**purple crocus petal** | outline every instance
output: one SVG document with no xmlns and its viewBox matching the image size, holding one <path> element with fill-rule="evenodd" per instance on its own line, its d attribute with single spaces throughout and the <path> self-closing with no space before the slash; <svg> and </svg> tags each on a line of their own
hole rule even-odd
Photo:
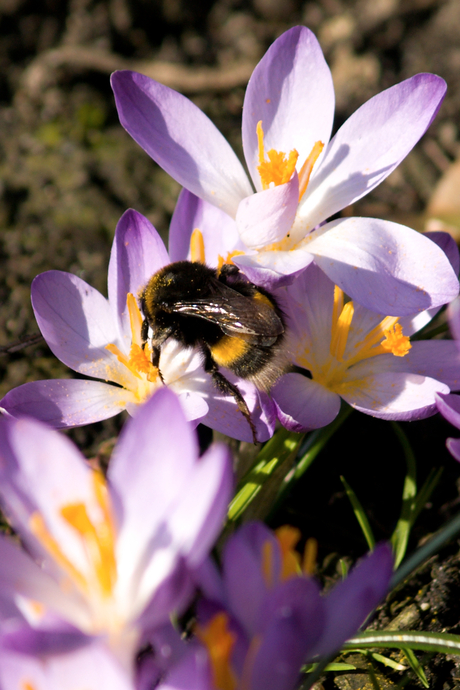
<svg viewBox="0 0 460 690">
<path fill-rule="evenodd" d="M 113 364 L 114 356 L 105 349 L 107 344 L 117 342 L 118 338 L 117 324 L 113 319 L 108 300 L 103 297 L 99 292 L 75 275 L 59 271 L 48 271 L 37 276 L 32 283 L 31 294 L 32 304 L 39 327 L 46 341 L 55 356 L 75 371 L 97 378 L 106 378 L 107 366 Z"/>
<path fill-rule="evenodd" d="M 447 311 L 447 315 L 449 322 L 449 327 L 453 337 L 457 343 L 457 346 L 460 347 L 460 298 L 457 298 L 448 305 Z"/>
<path fill-rule="evenodd" d="M 202 648 L 193 646 L 177 666 L 172 669 L 161 684 L 157 686 L 157 690 L 216 690 L 212 679 L 212 673 L 211 668 L 206 651 Z"/>
<path fill-rule="evenodd" d="M 384 180 L 407 155 L 430 125 L 438 110 L 447 88 L 443 79 L 433 74 L 419 74 L 376 95 L 356 111 L 339 130 L 330 143 L 319 168 L 310 181 L 306 196 L 299 209 L 299 217 L 307 222 L 307 229 L 311 229 L 340 210 L 353 203 L 369 192 Z"/>
<path fill-rule="evenodd" d="M 26 383 L 9 391 L 0 403 L 0 407 L 4 408 L 12 415 L 16 417 L 27 415 L 43 421 L 55 428 L 65 428 L 81 426 L 109 418 L 121 412 L 134 397 L 132 393 L 122 388 L 101 382 L 88 380 L 64 379 L 53 379 Z"/>
<path fill-rule="evenodd" d="M 390 546 L 385 542 L 376 547 L 374 551 L 362 560 L 351 572 L 346 579 L 337 584 L 325 598 L 326 618 L 326 624 L 323 635 L 317 646 L 312 650 L 311 655 L 329 655 L 338 650 L 347 639 L 356 633 L 369 615 L 387 593 L 393 566 L 393 558 Z"/>
<path fill-rule="evenodd" d="M 285 237 L 292 225 L 297 211 L 299 190 L 297 172 L 289 182 L 260 192 L 247 197 L 241 201 L 236 216 L 236 221 L 240 238 L 249 249 L 258 249 L 279 241 Z"/>
<path fill-rule="evenodd" d="M 83 503 L 93 510 L 98 510 L 95 503 L 91 472 L 80 453 L 68 439 L 40 422 L 26 418 L 18 419 L 5 418 L 0 420 L 0 451 L 3 462 L 0 468 L 0 492 L 2 503 L 32 553 L 40 555 L 49 568 L 59 572 L 61 566 L 49 556 L 48 550 L 36 536 L 30 522 L 32 514 L 38 513 L 43 519 L 49 534 L 57 543 L 62 553 L 84 576 L 88 571 L 88 554 L 79 535 L 61 515 L 62 506 Z"/>
<path fill-rule="evenodd" d="M 147 603 L 138 601 L 145 606 L 136 622 L 138 629 L 142 630 L 144 638 L 149 638 L 151 633 L 160 626 L 166 625 L 173 615 L 178 616 L 182 615 L 191 602 L 195 591 L 194 584 L 184 558 L 180 557 L 174 561 L 174 567 L 153 592 Z"/>
<path fill-rule="evenodd" d="M 262 641 L 254 660 L 251 675 L 251 690 L 291 690 L 295 686 L 302 666 L 322 634 L 325 626 L 325 604 L 320 594 L 318 585 L 314 580 L 298 577 L 294 577 L 284 582 L 266 596 L 261 611 L 261 621 L 260 630 Z"/>
<path fill-rule="evenodd" d="M 36 564 L 27 554 L 8 538 L 1 536 L 0 541 L 0 585 L 2 596 L 7 597 L 14 602 L 18 602 L 18 595 L 34 601 L 40 601 L 46 608 L 43 613 L 33 615 L 34 610 L 32 606 L 31 622 L 38 625 L 41 621 L 44 612 L 49 611 L 66 616 L 70 613 L 78 616 L 79 612 L 74 603 L 43 568 Z M 26 623 L 22 615 L 27 617 L 28 613 L 23 605 L 23 614 L 17 613 L 17 617 L 8 625 L 3 624 L 1 637 L 11 637 L 11 644 L 16 640 L 18 647 L 21 643 L 21 637 L 20 630 L 24 630 L 24 646 L 29 633 L 24 628 Z M 15 499 L 11 497 L 13 504 Z"/>
<path fill-rule="evenodd" d="M 253 443 L 252 431 L 247 420 L 238 408 L 232 396 L 222 396 L 213 391 L 213 399 L 207 414 L 201 419 L 202 423 L 232 438 Z M 226 373 L 226 378 L 235 383 L 246 401 L 252 422 L 256 429 L 257 441 L 263 442 L 269 439 L 273 435 L 277 418 L 273 403 L 267 394 L 259 391 L 252 383 Z"/>
<path fill-rule="evenodd" d="M 191 101 L 173 90 L 143 75 L 128 71 L 119 71 L 112 74 L 111 81 L 121 124 L 139 145 L 169 174 L 191 192 L 217 206 L 234 218 L 240 200 L 252 193 L 251 186 L 242 166 L 229 144 L 212 123 Z"/>
<path fill-rule="evenodd" d="M 88 690 L 135 690 L 134 685 L 126 672 L 108 650 L 101 645 L 95 643 L 69 653 L 42 657 L 29 656 L 4 650 L 0 656 L 0 687 L 4 690 L 16 690 L 27 687 L 36 690 L 74 690 L 79 687 Z"/>
<path fill-rule="evenodd" d="M 128 426 L 124 427 L 112 456 L 108 476 L 114 495 L 114 503 L 120 519 L 118 545 L 120 563 L 135 569 L 151 534 L 159 527 L 176 499 L 185 491 L 198 454 L 197 442 L 193 430 L 186 422 L 179 400 L 167 387 L 158 390 L 145 404 L 140 407 Z M 136 544 L 132 543 L 132 534 L 137 534 Z M 129 558 L 122 555 L 125 550 L 130 554 Z M 127 576 L 120 572 L 120 577 Z"/>
<path fill-rule="evenodd" d="M 270 290 L 276 289 L 283 286 L 291 284 L 299 273 L 313 261 L 314 257 L 308 251 L 262 251 L 254 255 L 247 254 L 240 256 L 233 257 L 233 263 L 238 266 L 251 282 Z"/>
<path fill-rule="evenodd" d="M 427 341 L 416 341 L 412 343 L 412 347 L 408 354 L 403 358 L 394 358 L 400 360 L 401 367 L 406 367 L 406 371 L 408 371 L 435 379 L 441 382 L 449 387 L 451 391 L 460 390 L 460 353 L 456 343 L 452 341 L 436 340 L 429 340 Z"/>
<path fill-rule="evenodd" d="M 188 490 L 169 518 L 171 532 L 175 537 L 181 553 L 185 555 L 190 568 L 197 568 L 208 554 L 222 527 L 233 491 L 233 475 L 230 449 L 222 444 L 214 444 L 200 459 L 188 483 Z M 197 506 L 197 498 L 199 494 L 200 498 Z"/>
<path fill-rule="evenodd" d="M 125 348 L 128 352 L 131 345 L 131 331 L 127 309 L 127 294 L 131 293 L 136 296 L 152 275 L 162 267 L 170 262 L 168 254 L 162 240 L 153 226 L 147 219 L 135 210 L 129 209 L 123 215 L 118 222 L 112 247 L 108 272 L 108 294 L 114 320 L 120 323 L 121 334 L 125 339 L 126 344 Z"/>
<path fill-rule="evenodd" d="M 245 629 L 249 637 L 256 634 L 262 602 L 269 586 L 277 584 L 281 573 L 281 562 L 279 545 L 273 533 L 261 522 L 251 522 L 242 526 L 227 542 L 223 555 L 223 577 L 229 609 L 235 617 Z M 269 566 L 265 573 L 263 567 L 264 558 L 269 560 Z"/>
<path fill-rule="evenodd" d="M 432 415 L 436 412 L 435 393 L 449 393 L 449 388 L 440 382 L 430 378 L 407 372 L 401 372 L 385 371 L 378 373 L 374 362 L 372 373 L 367 377 L 363 374 L 365 365 L 369 367 L 365 361 L 362 365 L 357 365 L 351 369 L 348 376 L 353 385 L 346 386 L 346 378 L 344 383 L 343 399 L 356 409 L 372 416 L 388 420 L 411 421 L 425 418 Z"/>
<path fill-rule="evenodd" d="M 454 239 L 449 233 L 440 231 L 425 232 L 424 235 L 439 246 L 446 255 L 453 269 L 454 273 L 458 276 L 460 268 L 460 255 L 458 247 Z M 413 317 L 405 317 L 399 321 L 403 329 L 404 334 L 409 336 L 417 332 L 430 322 L 439 311 L 442 306 L 438 306 L 424 311 Z"/>
<path fill-rule="evenodd" d="M 190 239 L 194 229 L 199 229 L 203 236 L 205 251 L 205 263 L 209 266 L 217 267 L 219 255 L 224 258 L 230 253 L 236 250 L 244 251 L 244 246 L 239 237 L 235 221 L 227 214 L 215 206 L 197 197 L 184 188 L 180 194 L 172 217 L 169 232 L 169 248 L 171 261 L 191 259 L 190 252 Z"/>
<path fill-rule="evenodd" d="M 85 646 L 91 641 L 89 637 L 73 626 L 64 621 L 53 620 L 53 629 L 42 629 L 23 624 L 16 626 L 7 625 L 3 627 L 0 636 L 0 645 L 2 652 L 8 650 L 30 655 L 60 654 L 78 649 Z"/>
<path fill-rule="evenodd" d="M 446 446 L 449 451 L 452 455 L 457 461 L 460 461 L 460 439 L 448 438 L 447 438 L 446 442 Z"/>
<path fill-rule="evenodd" d="M 317 264 L 333 282 L 357 302 L 371 310 L 387 315 L 406 316 L 428 308 L 447 303 L 457 296 L 459 287 L 457 278 L 446 255 L 434 242 L 407 227 L 387 221 L 368 218 L 344 218 L 332 222 L 311 234 L 312 239 L 307 245 Z"/>
<path fill-rule="evenodd" d="M 271 393 L 277 407 L 278 416 L 283 426 L 293 431 L 300 432 L 323 427 L 333 421 L 339 412 L 341 403 L 339 395 L 330 391 L 322 385 L 298 373 L 286 373 L 274 386 Z"/>
<path fill-rule="evenodd" d="M 271 149 L 288 153 L 294 148 L 299 152 L 299 168 L 309 155 L 316 141 L 327 143 L 330 137 L 334 112 L 334 92 L 331 74 L 317 40 L 309 29 L 299 26 L 287 31 L 274 42 L 255 69 L 249 81 L 244 101 L 242 133 L 244 151 L 249 170 L 257 190 L 261 189 L 260 178 L 257 168 L 259 161 L 258 156 L 257 123 L 261 120 L 264 133 L 265 152 Z"/>
<path fill-rule="evenodd" d="M 436 395 L 436 401 L 437 409 L 448 422 L 460 430 L 460 396 L 458 395 L 440 393 Z"/>
<path fill-rule="evenodd" d="M 120 523 L 117 548 L 119 588 L 128 588 L 132 597 L 137 597 L 139 610 L 165 578 L 170 576 L 180 554 L 189 559 L 192 566 L 197 566 L 203 559 L 220 529 L 230 495 L 232 481 L 229 451 L 224 447 L 213 447 L 199 461 L 196 441 L 193 431 L 186 421 L 178 398 L 168 388 L 162 388 L 143 405 L 127 429 L 121 435 L 108 474 Z M 199 493 L 200 501 L 195 500 Z"/>
</svg>

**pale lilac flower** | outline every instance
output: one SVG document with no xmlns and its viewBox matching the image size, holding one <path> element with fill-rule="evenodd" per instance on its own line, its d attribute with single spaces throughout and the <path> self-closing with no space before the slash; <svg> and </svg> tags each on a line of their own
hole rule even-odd
<svg viewBox="0 0 460 690">
<path fill-rule="evenodd" d="M 141 332 L 142 316 L 137 303 L 137 294 L 155 272 L 171 261 L 159 235 L 147 219 L 135 211 L 129 210 L 122 217 L 117 226 L 108 270 L 108 299 L 77 276 L 59 271 L 49 271 L 36 277 L 32 285 L 32 303 L 39 327 L 52 352 L 68 366 L 83 375 L 104 380 L 56 379 L 27 383 L 9 392 L 0 403 L 2 407 L 15 416 L 27 413 L 58 428 L 83 425 L 111 417 L 125 409 L 131 414 L 162 385 L 158 372 L 151 364 L 148 351 L 142 349 Z M 201 355 L 196 349 L 187 349 L 172 338 L 162 347 L 159 365 L 165 384 L 178 394 L 188 420 L 199 420 L 211 427 L 236 438 L 249 441 L 253 438 L 250 426 L 237 407 L 233 397 L 222 395 L 203 368 Z M 273 433 L 275 415 L 271 401 L 250 382 L 238 379 L 229 373 L 227 377 L 237 384 L 246 401 L 260 441 L 267 440 Z"/>
<path fill-rule="evenodd" d="M 334 587 L 326 596 L 322 596 L 317 582 L 301 570 L 300 557 L 292 550 L 300 535 L 291 528 L 283 528 L 275 535 L 261 523 L 248 523 L 229 539 L 223 552 L 221 577 L 210 565 L 201 583 L 207 599 L 198 603 L 196 636 L 203 643 L 201 648 L 192 642 L 190 650 L 167 676 L 160 689 L 191 687 L 201 690 L 216 690 L 220 688 L 234 688 L 238 690 L 293 690 L 297 686 L 302 665 L 315 657 L 333 654 L 351 636 L 355 633 L 386 593 L 392 572 L 391 548 L 386 544 L 379 545 L 374 552 L 361 561 L 346 579 Z"/>
<path fill-rule="evenodd" d="M 306 371 L 288 373 L 281 377 L 270 393 L 278 407 L 280 421 L 289 429 L 298 431 L 321 427 L 331 422 L 339 412 L 342 398 L 357 410 L 379 418 L 408 421 L 428 417 L 436 412 L 436 394 L 460 389 L 460 354 L 453 341 L 435 340 L 409 342 L 409 338 L 431 320 L 434 312 L 426 312 L 402 318 L 390 317 L 378 314 L 352 302 L 344 303 L 344 294 L 312 263 L 292 284 L 285 289 L 287 294 L 286 307 L 291 336 L 290 343 L 293 364 Z M 452 239 L 444 233 L 432 237 L 443 245 L 458 270 L 458 251 Z"/>
<path fill-rule="evenodd" d="M 458 281 L 441 250 L 423 236 L 406 227 L 388 221 L 359 218 L 344 218 L 323 224 L 331 216 L 364 196 L 386 178 L 411 150 L 433 120 L 447 88 L 443 80 L 432 74 L 419 74 L 375 96 L 354 113 L 330 141 L 334 108 L 332 77 L 317 40 L 305 26 L 292 28 L 275 41 L 254 71 L 247 88 L 243 110 L 243 146 L 252 184 L 232 149 L 208 118 L 187 98 L 145 76 L 128 71 L 116 72 L 111 78 L 121 123 L 146 152 L 185 188 L 235 219 L 244 253 L 233 260 L 253 282 L 270 287 L 288 282 L 314 259 L 328 277 L 354 299 L 370 309 L 393 315 L 406 315 L 451 301 L 458 293 Z"/>
<path fill-rule="evenodd" d="M 189 572 L 201 565 L 220 530 L 232 491 L 231 454 L 226 446 L 214 445 L 200 458 L 194 430 L 186 421 L 178 398 L 165 387 L 154 395 L 125 427 L 112 457 L 106 482 L 101 474 L 92 470 L 68 439 L 34 419 L 0 419 L 0 502 L 26 548 L 27 553 L 8 537 L 0 536 L 0 587 L 3 597 L 13 601 L 21 615 L 4 620 L 1 627 L 0 646 L 16 652 L 38 654 L 71 651 L 95 638 L 104 643 L 127 672 L 134 673 L 134 661 L 145 634 L 168 621 L 173 611 L 182 611 L 194 589 Z"/>
</svg>

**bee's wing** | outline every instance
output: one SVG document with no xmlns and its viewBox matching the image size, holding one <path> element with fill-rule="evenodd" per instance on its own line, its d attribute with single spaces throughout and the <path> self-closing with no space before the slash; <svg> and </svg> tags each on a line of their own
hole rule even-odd
<svg viewBox="0 0 460 690">
<path fill-rule="evenodd" d="M 215 288 L 215 293 L 206 298 L 202 298 L 191 301 L 175 301 L 168 310 L 205 319 L 216 324 L 228 335 L 276 337 L 284 332 L 284 327 L 273 307 L 269 304 L 244 295 L 221 283 L 216 281 Z"/>
</svg>

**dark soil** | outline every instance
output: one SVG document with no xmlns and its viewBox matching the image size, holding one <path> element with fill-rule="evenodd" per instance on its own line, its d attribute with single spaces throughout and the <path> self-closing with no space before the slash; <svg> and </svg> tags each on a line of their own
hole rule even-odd
<svg viewBox="0 0 460 690">
<path fill-rule="evenodd" d="M 370 96 L 418 72 L 435 72 L 445 78 L 450 89 L 438 116 L 421 143 L 383 184 L 353 208 L 353 214 L 389 218 L 419 228 L 436 182 L 460 152 L 460 3 L 456 0 L 327 0 L 304 2 L 293 0 L 0 0 L 0 253 L 3 269 L 0 273 L 0 396 L 15 386 L 34 379 L 73 376 L 41 342 L 15 351 L 15 344 L 38 332 L 30 304 L 30 284 L 36 274 L 52 268 L 76 273 L 105 294 L 109 249 L 116 224 L 125 209 L 131 206 L 146 215 L 165 238 L 179 188 L 126 134 L 119 124 L 108 80 L 113 69 L 129 67 L 149 74 L 190 96 L 213 120 L 237 151 L 241 151 L 240 121 L 245 85 L 253 68 L 273 40 L 294 24 L 305 24 L 317 34 L 332 70 L 337 96 L 336 128 Z M 319 543 L 320 575 L 326 583 L 338 576 L 338 558 L 354 560 L 367 549 L 339 478 L 342 473 L 362 501 L 378 539 L 389 538 L 398 518 L 405 467 L 403 453 L 389 424 L 353 414 L 296 487 L 272 524 L 288 523 L 300 525 L 304 538 L 315 536 Z M 459 547 L 451 543 L 390 597 L 376 619 L 379 626 L 460 633 Z M 404 426 L 417 457 L 420 486 L 432 467 L 445 466 L 440 483 L 413 530 L 410 552 L 458 511 L 460 470 L 444 448 L 445 437 L 453 433 L 445 421 L 436 418 Z M 423 662 L 432 689 L 443 690 L 460 686 L 458 658 L 437 655 Z M 70 433 L 89 456 L 119 432 L 122 417 Z M 325 688 L 372 688 L 368 675 L 356 672 L 324 679 Z M 377 667 L 381 687 L 392 687 L 404 676 L 410 680 L 405 687 L 422 687 L 413 676 Z"/>
</svg>

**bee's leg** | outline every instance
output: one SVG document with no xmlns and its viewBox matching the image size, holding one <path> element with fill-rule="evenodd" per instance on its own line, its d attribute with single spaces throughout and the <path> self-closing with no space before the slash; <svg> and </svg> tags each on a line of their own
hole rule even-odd
<svg viewBox="0 0 460 690">
<path fill-rule="evenodd" d="M 240 411 L 247 421 L 251 429 L 254 444 L 257 444 L 257 436 L 256 429 L 250 415 L 246 402 L 240 392 L 236 385 L 233 384 L 219 371 L 218 366 L 213 359 L 209 350 L 206 346 L 202 344 L 201 349 L 204 356 L 204 367 L 205 371 L 211 374 L 214 383 L 221 392 L 226 395 L 232 395 L 235 400 Z"/>
<path fill-rule="evenodd" d="M 148 322 L 145 318 L 142 323 L 141 330 L 141 337 L 143 344 L 144 347 L 148 339 L 148 334 L 149 326 Z"/>
<path fill-rule="evenodd" d="M 151 362 L 152 364 L 158 371 L 159 376 L 162 383 L 165 384 L 162 373 L 159 366 L 160 355 L 161 353 L 161 348 L 158 346 L 153 346 L 152 344 L 152 353 Z"/>
</svg>

